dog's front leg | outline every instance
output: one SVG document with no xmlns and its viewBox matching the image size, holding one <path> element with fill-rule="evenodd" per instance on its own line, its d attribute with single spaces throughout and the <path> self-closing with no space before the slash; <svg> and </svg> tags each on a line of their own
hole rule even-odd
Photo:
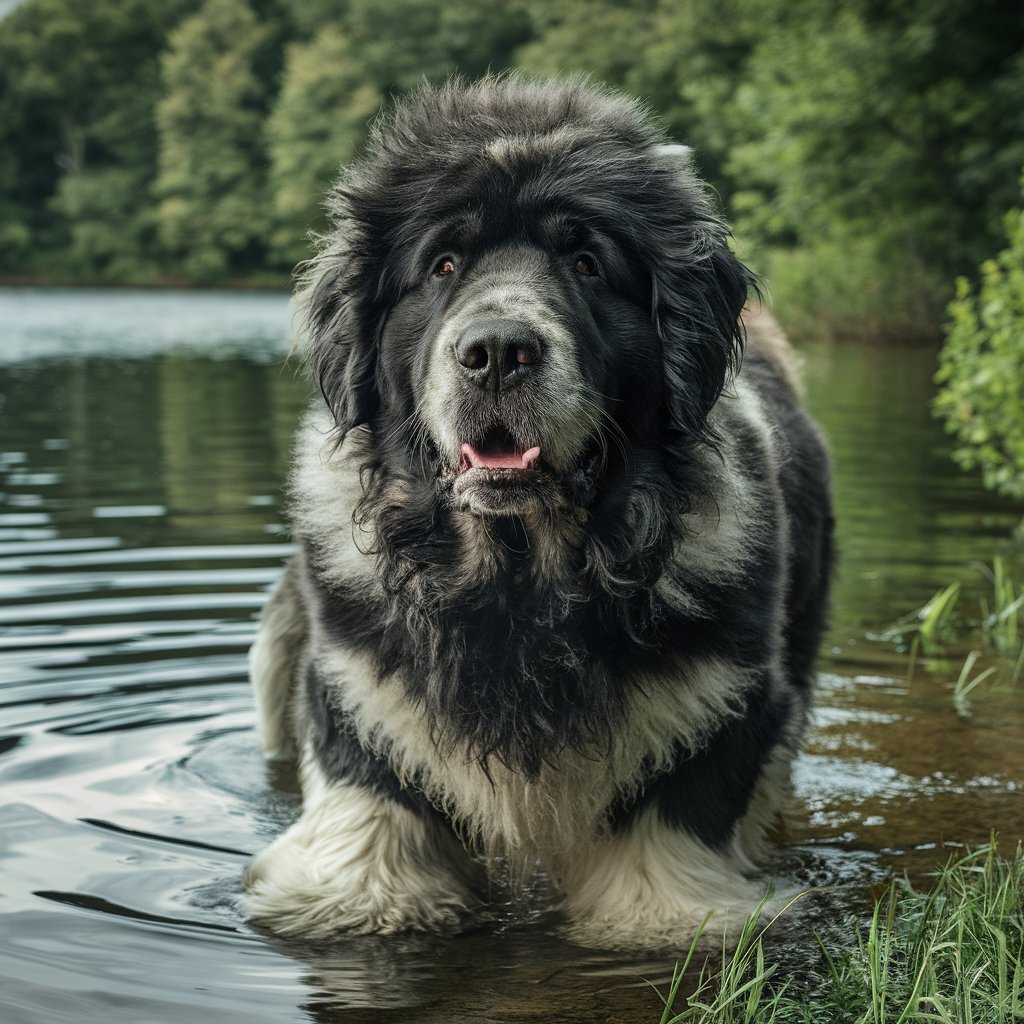
<svg viewBox="0 0 1024 1024">
<path fill-rule="evenodd" d="M 315 766 L 304 771 L 304 809 L 299 819 L 252 862 L 245 877 L 247 916 L 277 933 L 321 940 L 341 932 L 386 933 L 410 930 L 448 932 L 459 930 L 471 919 L 479 901 L 474 894 L 482 880 L 480 870 L 451 833 L 446 823 L 429 808 L 414 809 L 358 783 L 328 781 Z"/>
<path fill-rule="evenodd" d="M 728 855 L 715 850 L 663 820 L 653 806 L 640 814 L 621 831 L 596 839 L 588 851 L 583 852 L 559 872 L 569 923 L 569 936 L 583 945 L 629 949 L 672 947 L 685 950 L 707 917 L 704 935 L 718 937 L 741 926 L 748 914 L 755 909 L 766 887 L 746 878 Z"/>
</svg>

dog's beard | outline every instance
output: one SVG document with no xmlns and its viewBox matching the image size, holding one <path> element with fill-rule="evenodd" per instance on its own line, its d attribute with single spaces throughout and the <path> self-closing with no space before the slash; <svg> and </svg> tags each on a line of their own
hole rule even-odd
<svg viewBox="0 0 1024 1024">
<path fill-rule="evenodd" d="M 531 778 L 563 750 L 599 752 L 621 716 L 629 683 L 620 677 L 624 650 L 638 642 L 648 647 L 658 620 L 652 588 L 674 539 L 660 469 L 655 480 L 634 480 L 624 456 L 615 463 L 615 497 L 607 501 L 609 452 L 618 458 L 622 447 L 580 424 L 570 446 L 522 420 L 514 431 L 494 415 L 451 430 L 470 451 L 436 443 L 428 431 L 416 428 L 417 445 L 394 440 L 385 447 L 366 436 L 364 495 L 357 516 L 375 536 L 374 552 L 385 601 L 378 656 L 382 673 L 397 674 L 428 721 L 438 746 L 446 755 L 502 765 Z"/>
<path fill-rule="evenodd" d="M 585 638 L 585 623 L 538 621 L 518 609 L 511 610 L 501 594 L 479 606 L 424 619 L 415 626 L 415 648 L 438 652 L 417 670 L 414 697 L 420 700 L 440 749 L 448 755 L 479 761 L 486 769 L 492 760 L 528 778 L 536 778 L 544 765 L 566 749 L 598 749 L 606 737 L 622 695 L 614 688 L 604 665 L 596 659 Z"/>
<path fill-rule="evenodd" d="M 578 467 L 572 480 L 559 480 L 557 514 L 545 518 L 552 571 L 540 573 L 540 536 L 531 534 L 530 516 L 481 517 L 450 506 L 434 507 L 424 491 L 417 502 L 399 500 L 386 471 L 374 474 L 359 514 L 375 530 L 378 573 L 385 593 L 384 626 L 377 653 L 383 674 L 399 673 L 411 701 L 423 711 L 441 752 L 487 765 L 494 761 L 531 779 L 567 748 L 599 756 L 615 722 L 620 720 L 629 685 L 617 669 L 628 646 L 651 645 L 658 618 L 652 587 L 672 541 L 664 509 L 638 489 L 634 506 L 627 502 L 613 534 L 594 536 L 582 506 L 564 507 L 573 487 L 593 497 L 593 481 L 573 482 L 587 473 Z M 630 550 L 639 535 L 649 542 L 641 556 Z"/>
<path fill-rule="evenodd" d="M 484 567 L 495 552 L 481 553 L 475 562 L 476 578 L 468 574 L 466 560 L 475 554 L 462 549 L 454 559 L 444 558 L 409 572 L 411 550 L 383 546 L 377 556 L 387 597 L 385 634 L 380 648 L 385 670 L 399 670 L 411 700 L 423 710 L 439 749 L 447 756 L 478 761 L 486 767 L 492 761 L 534 779 L 545 763 L 567 748 L 590 749 L 599 745 L 618 709 L 622 691 L 614 687 L 601 652 L 598 604 L 579 593 L 538 586 L 530 570 L 530 547 L 522 519 L 492 520 L 487 541 L 502 552 L 499 566 Z"/>
</svg>

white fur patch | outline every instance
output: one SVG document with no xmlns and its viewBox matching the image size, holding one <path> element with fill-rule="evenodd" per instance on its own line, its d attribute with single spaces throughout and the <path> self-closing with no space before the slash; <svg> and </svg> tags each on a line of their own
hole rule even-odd
<svg viewBox="0 0 1024 1024">
<path fill-rule="evenodd" d="M 663 947 L 688 943 L 709 913 L 711 917 L 704 935 L 720 937 L 726 930 L 741 925 L 764 895 L 765 887 L 744 877 L 737 865 L 688 835 L 663 823 L 654 807 L 641 814 L 623 833 L 607 837 L 591 845 L 584 855 L 566 861 L 558 879 L 566 894 L 564 907 L 571 920 L 570 935 L 585 945 L 626 948 Z"/>
<path fill-rule="evenodd" d="M 733 431 L 726 429 L 721 456 L 703 452 L 702 461 L 707 478 L 713 481 L 713 489 L 709 498 L 699 502 L 693 511 L 683 518 L 689 532 L 675 558 L 686 570 L 712 582 L 729 582 L 743 575 L 757 552 L 768 542 L 775 546 L 781 538 L 768 536 L 764 522 L 765 507 L 782 509 L 781 494 L 776 483 L 779 461 L 776 442 L 758 397 L 740 377 L 735 383 L 732 392 L 722 396 L 711 418 L 713 425 L 725 419 L 752 429 L 758 440 L 758 453 L 766 467 L 769 484 L 754 480 L 736 468 L 739 457 Z"/>
<path fill-rule="evenodd" d="M 367 427 L 350 431 L 341 449 L 336 448 L 330 414 L 323 408 L 312 410 L 303 420 L 295 444 L 295 463 L 289 489 L 300 499 L 292 503 L 291 514 L 295 536 L 314 541 L 318 555 L 318 567 L 326 582 L 349 583 L 355 580 L 374 581 L 374 557 L 367 554 L 375 542 L 372 532 L 356 523 L 353 516 L 363 492 L 359 474 L 359 451 L 366 438 Z"/>
<path fill-rule="evenodd" d="M 308 755 L 302 765 L 304 808 L 301 817 L 269 847 L 254 859 L 244 877 L 244 909 L 251 919 L 269 924 L 279 934 L 322 940 L 342 931 L 361 933 L 387 933 L 410 930 L 454 932 L 470 919 L 480 900 L 472 894 L 481 879 L 480 869 L 438 824 L 358 786 L 327 782 Z"/>
<path fill-rule="evenodd" d="M 782 513 L 783 499 L 777 480 L 780 464 L 779 445 L 757 395 L 740 376 L 734 383 L 732 392 L 723 396 L 712 415 L 713 421 L 740 424 L 752 430 L 757 439 L 758 453 L 767 470 L 764 481 L 755 480 L 737 469 L 739 454 L 733 430 L 725 428 L 721 453 L 698 452 L 698 463 L 711 488 L 709 494 L 696 496 L 693 509 L 683 516 L 684 532 L 666 569 L 655 585 L 656 592 L 668 605 L 698 616 L 703 610 L 687 585 L 688 580 L 720 585 L 737 584 L 750 570 L 752 562 L 766 549 L 772 552 L 778 573 L 785 572 L 789 545 L 788 528 Z M 776 650 L 782 650 L 782 611 L 780 603 L 774 629 Z M 773 532 L 763 510 L 774 507 L 780 513 Z"/>
<path fill-rule="evenodd" d="M 496 138 L 488 143 L 485 148 L 486 154 L 500 166 L 507 167 L 515 161 L 546 155 L 563 155 L 579 137 L 578 130 L 563 128 L 541 133 L 517 136 L 511 135 Z"/>
<path fill-rule="evenodd" d="M 750 676 L 717 659 L 692 660 L 679 678 L 648 677 L 635 685 L 628 712 L 605 748 L 564 752 L 551 758 L 534 782 L 498 764 L 490 765 L 490 781 L 477 761 L 442 755 L 432 741 L 420 710 L 410 702 L 399 678 L 378 681 L 369 659 L 335 647 L 318 653 L 317 666 L 323 683 L 332 689 L 334 705 L 350 715 L 361 743 L 387 759 L 401 780 L 412 782 L 436 805 L 445 809 L 470 841 L 480 845 L 487 854 L 507 857 L 512 864 L 529 865 L 538 857 L 546 861 L 591 842 L 602 830 L 605 811 L 616 799 L 633 795 L 646 777 L 672 766 L 680 743 L 696 750 L 704 736 L 735 711 Z"/>
</svg>

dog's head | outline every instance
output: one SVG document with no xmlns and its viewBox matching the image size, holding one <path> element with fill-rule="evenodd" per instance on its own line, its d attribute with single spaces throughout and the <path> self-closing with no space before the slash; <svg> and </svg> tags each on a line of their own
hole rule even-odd
<svg viewBox="0 0 1024 1024">
<path fill-rule="evenodd" d="M 707 436 L 706 419 L 735 366 L 741 343 L 739 317 L 751 277 L 728 248 L 728 234 L 681 146 L 672 146 L 636 103 L 579 82 L 538 83 L 510 77 L 420 90 L 377 125 L 366 156 L 350 168 L 328 198 L 336 230 L 310 265 L 300 300 L 315 375 L 341 432 L 369 423 L 381 457 L 434 480 L 456 507 L 478 516 L 519 515 L 592 500 L 602 481 L 626 472 L 636 458 L 663 460 Z"/>
</svg>

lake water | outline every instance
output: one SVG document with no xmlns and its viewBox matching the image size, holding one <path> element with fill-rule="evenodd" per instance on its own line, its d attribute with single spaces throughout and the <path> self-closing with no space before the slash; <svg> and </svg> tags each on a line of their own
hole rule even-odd
<svg viewBox="0 0 1024 1024">
<path fill-rule="evenodd" d="M 347 939 L 321 949 L 270 939 L 246 926 L 236 906 L 243 864 L 296 815 L 299 799 L 290 772 L 266 768 L 258 751 L 245 659 L 257 613 L 290 548 L 279 493 L 307 386 L 284 358 L 289 341 L 286 299 L 273 295 L 7 290 L 0 293 L 0 1014 L 3 1024 L 348 1021 L 657 1021 L 661 1003 L 646 981 L 663 983 L 672 970 L 669 958 L 636 962 L 573 947 L 561 940 L 542 885 L 520 897 L 498 926 L 460 938 Z M 965 582 L 964 608 L 975 608 L 984 580 L 971 563 L 1020 553 L 1009 537 L 1024 510 L 990 496 L 948 461 L 948 444 L 928 412 L 934 352 L 844 345 L 806 348 L 808 402 L 830 436 L 835 458 L 842 558 L 832 628 L 824 652 L 814 728 L 796 771 L 800 805 L 772 870 L 788 883 L 821 888 L 825 895 L 794 910 L 794 935 L 840 922 L 893 869 L 919 876 L 945 859 L 942 841 L 980 843 L 998 828 L 1007 847 L 1024 836 L 1024 686 L 981 687 L 968 718 L 956 714 L 950 689 L 968 646 L 908 673 L 908 658 L 891 639 L 871 639 L 954 578 Z"/>
</svg>

